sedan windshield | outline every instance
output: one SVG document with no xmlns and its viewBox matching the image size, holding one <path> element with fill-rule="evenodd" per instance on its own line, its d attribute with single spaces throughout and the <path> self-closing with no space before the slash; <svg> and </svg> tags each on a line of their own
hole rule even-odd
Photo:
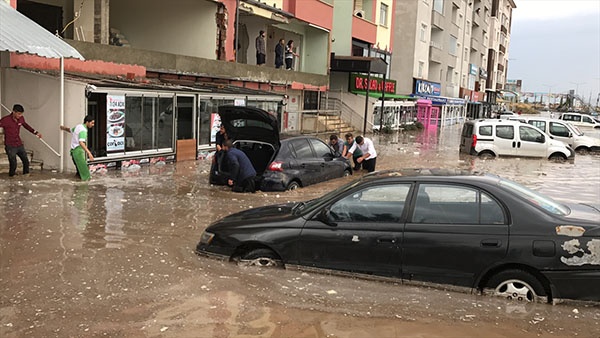
<svg viewBox="0 0 600 338">
<path fill-rule="evenodd" d="M 499 185 L 516 194 L 524 198 L 547 211 L 553 214 L 561 216 L 567 215 L 570 213 L 570 209 L 563 204 L 559 203 L 548 197 L 530 189 L 515 182 L 503 179 L 499 180 Z"/>
</svg>

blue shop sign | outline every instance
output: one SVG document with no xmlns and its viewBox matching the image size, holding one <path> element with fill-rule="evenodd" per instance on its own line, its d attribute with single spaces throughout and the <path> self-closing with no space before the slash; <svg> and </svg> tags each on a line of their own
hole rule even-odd
<svg viewBox="0 0 600 338">
<path fill-rule="evenodd" d="M 415 83 L 415 95 L 421 95 L 440 96 L 441 94 L 441 86 L 439 83 L 435 83 L 422 80 L 416 80 Z"/>
<path fill-rule="evenodd" d="M 468 102 L 466 100 L 458 98 L 443 97 L 424 95 L 411 95 L 411 96 L 429 100 L 432 102 L 432 105 L 464 105 Z"/>
<path fill-rule="evenodd" d="M 478 66 L 474 64 L 469 64 L 469 74 L 473 75 L 477 75 L 478 71 Z"/>
</svg>

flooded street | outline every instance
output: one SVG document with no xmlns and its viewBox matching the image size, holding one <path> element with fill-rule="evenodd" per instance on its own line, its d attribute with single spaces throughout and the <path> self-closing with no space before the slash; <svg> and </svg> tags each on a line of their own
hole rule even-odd
<svg viewBox="0 0 600 338">
<path fill-rule="evenodd" d="M 93 176 L 91 183 L 80 183 L 67 174 L 34 172 L 32 177 L 0 180 L 0 288 L 0 337 L 240 337 L 484 337 L 600 337 L 600 304 L 566 302 L 556 305 L 515 303 L 496 298 L 447 290 L 405 285 L 392 281 L 368 280 L 293 270 L 260 269 L 197 256 L 194 251 L 203 229 L 212 221 L 234 212 L 262 205 L 315 198 L 357 177 L 348 177 L 288 192 L 241 194 L 208 184 L 209 160 L 130 169 Z M 600 203 L 600 154 L 577 155 L 573 163 L 556 163 L 545 160 L 506 158 L 487 160 L 458 155 L 460 125 L 445 128 L 438 132 L 412 132 L 371 136 L 378 152 L 377 169 L 432 167 L 473 169 L 497 174 L 512 179 L 561 201 Z M 600 130 L 586 129 L 585 134 L 600 138 Z"/>
</svg>

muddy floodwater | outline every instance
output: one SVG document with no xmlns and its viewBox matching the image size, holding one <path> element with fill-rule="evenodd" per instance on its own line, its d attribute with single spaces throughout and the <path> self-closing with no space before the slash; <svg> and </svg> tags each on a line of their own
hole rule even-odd
<svg viewBox="0 0 600 338">
<path fill-rule="evenodd" d="M 357 177 L 348 177 L 288 192 L 239 194 L 208 184 L 209 161 L 203 160 L 96 174 L 89 183 L 80 183 L 67 174 L 36 172 L 30 177 L 0 177 L 0 337 L 404 337 L 600 337 L 600 304 L 568 301 L 555 305 L 512 302 L 488 296 L 422 286 L 404 285 L 396 281 L 369 280 L 294 270 L 265 269 L 237 266 L 232 263 L 197 256 L 193 251 L 203 229 L 214 220 L 240 210 L 274 203 L 312 199 Z M 428 167 L 466 168 L 494 173 L 517 181 L 562 201 L 600 204 L 600 154 L 578 155 L 573 163 L 555 163 L 544 160 L 509 158 L 482 160 L 458 154 L 460 126 L 451 126 L 436 132 L 411 132 L 372 136 L 378 151 L 377 169 Z M 586 130 L 586 134 L 600 137 L 598 131 Z"/>
</svg>

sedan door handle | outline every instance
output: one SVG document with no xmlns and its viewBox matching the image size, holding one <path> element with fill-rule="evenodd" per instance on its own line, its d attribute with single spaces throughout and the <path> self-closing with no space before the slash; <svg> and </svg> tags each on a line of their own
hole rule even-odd
<svg viewBox="0 0 600 338">
<path fill-rule="evenodd" d="M 377 239 L 378 243 L 396 243 L 396 238 L 392 237 L 382 237 Z"/>
<path fill-rule="evenodd" d="M 502 242 L 500 241 L 502 240 L 492 239 L 481 240 L 481 246 L 484 247 L 501 247 Z"/>
</svg>

